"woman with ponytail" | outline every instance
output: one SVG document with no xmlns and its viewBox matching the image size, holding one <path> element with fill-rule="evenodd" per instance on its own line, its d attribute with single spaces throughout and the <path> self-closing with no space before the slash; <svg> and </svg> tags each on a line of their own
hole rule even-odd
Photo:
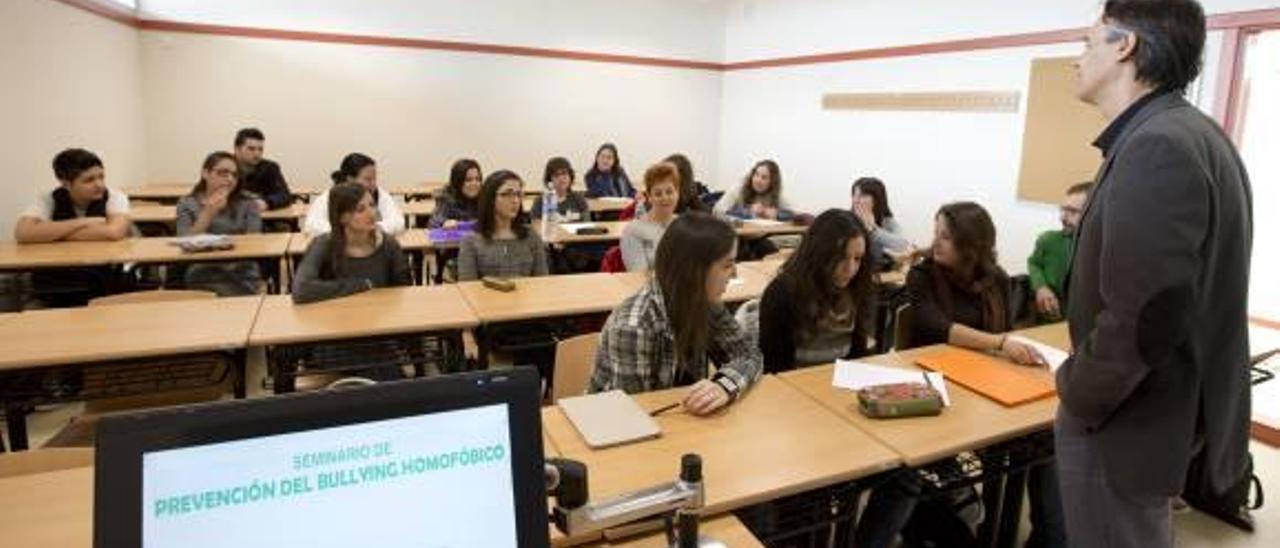
<svg viewBox="0 0 1280 548">
<path fill-rule="evenodd" d="M 380 287 L 411 285 L 412 281 L 406 260 L 395 238 L 385 233 L 376 222 L 376 211 L 371 193 L 366 187 L 356 183 L 339 183 L 326 194 L 328 223 L 336 230 L 315 237 L 310 244 L 295 274 L 292 296 L 295 303 L 300 304 L 336 298 Z"/>
<path fill-rule="evenodd" d="M 331 174 L 332 184 L 354 183 L 366 188 L 372 197 L 377 224 L 386 234 L 393 235 L 403 232 L 406 228 L 404 212 L 395 198 L 388 192 L 377 185 L 377 170 L 375 161 L 368 156 L 360 153 L 352 153 L 343 158 L 339 168 Z M 332 226 L 328 217 L 328 194 L 320 194 L 309 207 L 302 231 L 313 236 L 329 232 Z"/>
</svg>

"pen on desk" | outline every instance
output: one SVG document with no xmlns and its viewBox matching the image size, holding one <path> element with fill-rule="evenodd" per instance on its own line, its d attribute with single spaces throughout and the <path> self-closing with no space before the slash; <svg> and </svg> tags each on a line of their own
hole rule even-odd
<svg viewBox="0 0 1280 548">
<path fill-rule="evenodd" d="M 651 417 L 655 417 L 670 410 L 674 409 L 682 405 L 678 402 L 677 402 L 659 408 L 649 413 Z"/>
</svg>

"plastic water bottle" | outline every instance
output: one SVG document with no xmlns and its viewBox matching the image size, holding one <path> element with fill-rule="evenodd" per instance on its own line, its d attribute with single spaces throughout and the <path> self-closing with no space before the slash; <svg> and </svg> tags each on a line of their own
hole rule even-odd
<svg viewBox="0 0 1280 548">
<path fill-rule="evenodd" d="M 555 218 L 558 214 L 558 210 L 556 202 L 556 193 L 551 185 L 547 185 L 542 196 L 542 215 L 541 236 L 544 241 L 550 241 L 556 224 Z"/>
</svg>

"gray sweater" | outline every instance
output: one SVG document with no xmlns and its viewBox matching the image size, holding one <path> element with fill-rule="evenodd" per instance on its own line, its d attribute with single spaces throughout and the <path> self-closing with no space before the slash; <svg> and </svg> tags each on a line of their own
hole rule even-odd
<svg viewBox="0 0 1280 548">
<path fill-rule="evenodd" d="M 253 202 L 247 199 L 241 199 L 226 207 L 213 218 L 206 233 L 210 234 L 229 235 L 257 233 L 262 232 L 262 221 L 259 213 Z M 175 226 L 177 235 L 182 236 L 192 235 L 191 230 L 204 206 L 196 196 L 188 195 L 180 199 L 177 205 L 177 209 Z"/>
<path fill-rule="evenodd" d="M 345 257 L 339 265 L 332 265 L 329 252 L 330 233 L 315 237 L 308 247 L 295 275 L 292 297 L 295 305 L 332 299 L 365 291 L 373 288 L 411 285 L 412 281 L 405 256 L 394 237 L 381 234 L 381 243 L 372 255 L 365 257 Z"/>
<path fill-rule="evenodd" d="M 213 291 L 220 296 L 250 295 L 258 292 L 258 282 L 261 277 L 257 263 L 253 261 L 198 263 L 187 266 L 184 274 L 184 281 L 189 288 Z M 242 199 L 231 203 L 215 216 L 204 233 L 222 235 L 262 233 L 262 219 L 255 205 L 250 199 Z M 199 198 L 189 194 L 178 201 L 175 228 L 178 236 L 194 235 L 193 228 L 204 207 Z"/>
<path fill-rule="evenodd" d="M 657 247 L 669 223 L 662 224 L 643 218 L 632 221 L 626 225 L 621 236 L 620 245 L 623 260 L 627 271 L 647 271 L 652 268 Z"/>
<path fill-rule="evenodd" d="M 548 275 L 549 271 L 546 251 L 542 239 L 531 229 L 523 239 L 491 240 L 478 233 L 471 234 L 462 241 L 458 261 L 458 280 L 463 281 L 477 280 L 482 277 L 489 276 L 503 278 L 512 278 Z"/>
</svg>

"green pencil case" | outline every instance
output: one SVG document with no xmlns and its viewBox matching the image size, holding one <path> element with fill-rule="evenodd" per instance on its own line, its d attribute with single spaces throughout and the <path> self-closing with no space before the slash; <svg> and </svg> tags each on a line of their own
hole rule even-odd
<svg viewBox="0 0 1280 548">
<path fill-rule="evenodd" d="M 938 391 L 930 386 L 918 383 L 897 383 L 871 386 L 857 391 L 858 408 L 866 417 L 883 419 L 939 415 L 943 407 L 943 401 Z"/>
</svg>

